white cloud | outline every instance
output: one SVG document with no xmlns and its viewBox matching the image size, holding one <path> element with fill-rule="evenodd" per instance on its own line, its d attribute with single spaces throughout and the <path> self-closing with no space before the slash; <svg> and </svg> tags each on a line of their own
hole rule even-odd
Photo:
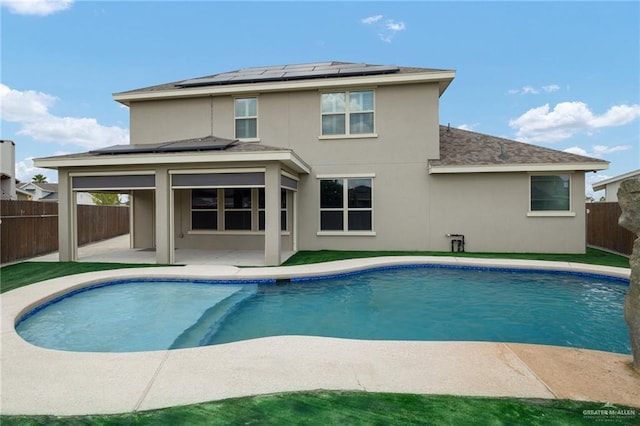
<svg viewBox="0 0 640 426">
<path fill-rule="evenodd" d="M 390 19 L 391 20 L 387 20 L 385 24 L 385 28 L 390 31 L 395 32 L 402 31 L 406 29 L 406 25 L 402 22 L 395 22 L 394 20 Z"/>
<path fill-rule="evenodd" d="M 472 124 L 462 124 L 456 127 L 459 129 L 464 130 L 471 131 L 476 127 L 477 127 L 479 123 L 476 123 Z"/>
<path fill-rule="evenodd" d="M 45 175 L 47 177 L 47 181 L 52 183 L 57 181 L 57 173 L 53 170 L 38 168 L 33 165 L 33 157 L 29 157 L 22 160 L 23 161 L 16 162 L 15 167 L 16 178 L 23 183 L 31 181 L 34 175 L 39 174 Z"/>
<path fill-rule="evenodd" d="M 594 154 L 598 155 L 607 154 L 623 151 L 625 151 L 631 149 L 632 147 L 628 145 L 621 145 L 610 147 L 605 146 L 601 145 L 594 145 L 593 148 Z"/>
<path fill-rule="evenodd" d="M 592 151 L 588 151 L 583 148 L 576 146 L 565 149 L 562 151 L 566 152 L 584 156 L 602 158 L 605 154 L 609 154 L 624 151 L 631 149 L 631 146 L 627 145 L 621 145 L 610 147 L 602 145 L 595 145 L 592 147 Z"/>
<path fill-rule="evenodd" d="M 549 104 L 531 109 L 517 118 L 510 121 L 509 126 L 517 130 L 517 139 L 527 142 L 549 142 L 563 140 L 571 137 L 577 133 L 605 127 L 620 126 L 631 122 L 640 116 L 640 105 L 620 105 L 612 107 L 604 114 L 599 116 L 594 114 L 584 102 L 563 102 L 558 104 L 551 110 Z"/>
<path fill-rule="evenodd" d="M 11 13 L 23 15 L 31 15 L 44 16 L 69 9 L 74 1 L 75 0 L 0 0 L 0 5 L 7 7 Z"/>
<path fill-rule="evenodd" d="M 575 146 L 562 150 L 565 152 L 583 156 L 589 156 L 588 152 L 582 148 L 578 147 L 579 146 Z"/>
<path fill-rule="evenodd" d="M 552 84 L 550 85 L 542 86 L 542 89 L 546 92 L 554 92 L 560 90 L 560 86 L 556 84 Z"/>
<path fill-rule="evenodd" d="M 382 19 L 383 17 L 383 15 L 374 15 L 376 16 L 372 16 L 365 18 L 364 17 L 361 21 L 361 23 L 366 24 L 372 24 L 376 23 Z"/>
<path fill-rule="evenodd" d="M 95 118 L 60 117 L 52 114 L 48 111 L 58 98 L 45 93 L 33 91 L 18 91 L 0 83 L 0 117 L 3 121 L 19 123 L 21 127 L 17 134 L 27 136 L 39 141 L 74 145 L 88 149 L 118 144 L 127 144 L 129 140 L 128 130 L 115 126 L 104 126 L 99 124 Z"/>
<path fill-rule="evenodd" d="M 521 91 L 520 93 L 524 95 L 527 94 L 537 94 L 540 92 L 531 86 L 524 86 Z"/>
<path fill-rule="evenodd" d="M 535 95 L 540 94 L 541 90 L 548 93 L 553 92 L 560 90 L 560 86 L 556 84 L 549 84 L 551 85 L 546 85 L 539 88 L 534 87 L 530 85 L 523 86 L 522 88 L 516 89 L 510 89 L 506 92 L 511 95 L 520 94 L 522 95 L 533 94 Z"/>
<path fill-rule="evenodd" d="M 393 19 L 386 19 L 383 21 L 384 15 L 374 15 L 361 19 L 361 23 L 367 25 L 371 25 L 375 24 L 376 28 L 378 28 L 378 36 L 381 40 L 385 42 L 390 43 L 398 32 L 406 30 L 406 24 L 402 21 L 397 21 Z"/>
</svg>

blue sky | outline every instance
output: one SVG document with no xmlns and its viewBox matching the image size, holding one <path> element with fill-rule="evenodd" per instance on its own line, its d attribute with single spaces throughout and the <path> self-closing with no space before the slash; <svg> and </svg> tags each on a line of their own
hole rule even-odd
<svg viewBox="0 0 640 426">
<path fill-rule="evenodd" d="M 0 0 L 1 40 L 0 94 L 1 138 L 16 142 L 16 175 L 25 182 L 37 173 L 44 173 L 52 183 L 58 179 L 54 171 L 33 168 L 32 158 L 79 152 L 128 141 L 129 110 L 112 100 L 112 93 L 248 67 L 333 60 L 456 70 L 456 78 L 441 98 L 440 123 L 611 161 L 609 170 L 588 175 L 589 183 L 640 168 L 640 1 L 629 2 L 464 2 L 458 1 L 436 2 L 286 2 L 146 1 Z"/>
</svg>

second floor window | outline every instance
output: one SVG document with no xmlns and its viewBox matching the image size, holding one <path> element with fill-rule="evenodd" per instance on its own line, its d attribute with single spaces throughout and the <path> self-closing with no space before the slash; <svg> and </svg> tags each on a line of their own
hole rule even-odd
<svg viewBox="0 0 640 426">
<path fill-rule="evenodd" d="M 337 135 L 349 135 L 370 134 L 374 134 L 374 93 L 371 89 L 364 91 L 351 91 L 331 93 L 324 93 L 321 95 L 322 127 L 322 136 Z"/>
<path fill-rule="evenodd" d="M 257 138 L 257 97 L 252 97 L 250 98 L 235 98 L 235 137 L 239 139 L 246 139 Z"/>
</svg>

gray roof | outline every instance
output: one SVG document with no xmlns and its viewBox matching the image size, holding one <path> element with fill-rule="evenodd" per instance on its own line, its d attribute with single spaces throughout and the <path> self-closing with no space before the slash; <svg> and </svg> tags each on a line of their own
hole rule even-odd
<svg viewBox="0 0 640 426">
<path fill-rule="evenodd" d="M 30 182 L 19 183 L 16 188 L 23 189 L 29 185 L 33 185 L 38 187 L 42 190 L 44 191 L 53 193 L 58 191 L 58 184 L 56 183 L 41 183 L 35 182 Z"/>
<path fill-rule="evenodd" d="M 561 164 L 584 163 L 596 163 L 609 164 L 603 160 L 574 154 L 525 143 L 445 126 L 440 126 L 440 159 L 430 161 L 431 166 L 464 166 L 530 164 Z"/>
<path fill-rule="evenodd" d="M 117 93 L 122 94 L 139 93 L 181 89 L 192 87 L 218 85 L 228 85 L 246 83 L 311 79 L 318 79 L 342 77 L 350 77 L 362 75 L 393 74 L 401 74 L 448 71 L 450 70 L 420 68 L 412 67 L 401 67 L 394 65 L 379 65 L 333 61 L 312 63 L 270 66 L 247 68 L 157 85 Z"/>
</svg>

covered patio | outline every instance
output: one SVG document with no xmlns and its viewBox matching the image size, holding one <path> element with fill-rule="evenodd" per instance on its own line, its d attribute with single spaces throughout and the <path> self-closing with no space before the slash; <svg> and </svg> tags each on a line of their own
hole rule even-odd
<svg viewBox="0 0 640 426">
<path fill-rule="evenodd" d="M 128 194 L 130 202 L 130 233 L 127 260 L 138 259 L 145 263 L 174 264 L 194 263 L 207 264 L 214 259 L 219 263 L 262 266 L 277 266 L 297 250 L 298 230 L 298 183 L 301 176 L 310 172 L 310 168 L 292 150 L 253 143 L 246 143 L 209 136 L 205 138 L 141 145 L 119 145 L 85 153 L 37 159 L 35 163 L 40 167 L 57 169 L 59 178 L 59 261 L 97 260 L 83 255 L 77 244 L 78 227 L 76 193 L 81 192 L 115 192 Z M 103 253 L 100 261 L 109 261 Z"/>
<path fill-rule="evenodd" d="M 78 248 L 78 262 L 96 262 L 133 263 L 147 264 L 156 263 L 156 254 L 154 249 L 138 249 L 130 248 L 130 235 L 126 234 L 117 237 L 86 245 Z M 213 250 L 177 249 L 174 255 L 175 264 L 182 265 L 207 265 L 212 266 L 221 265 L 244 266 L 264 266 L 264 252 L 260 250 Z M 29 259 L 29 261 L 42 262 L 58 262 L 59 253 L 55 252 Z M 282 251 L 282 262 L 284 262 L 295 253 L 291 251 Z"/>
</svg>

